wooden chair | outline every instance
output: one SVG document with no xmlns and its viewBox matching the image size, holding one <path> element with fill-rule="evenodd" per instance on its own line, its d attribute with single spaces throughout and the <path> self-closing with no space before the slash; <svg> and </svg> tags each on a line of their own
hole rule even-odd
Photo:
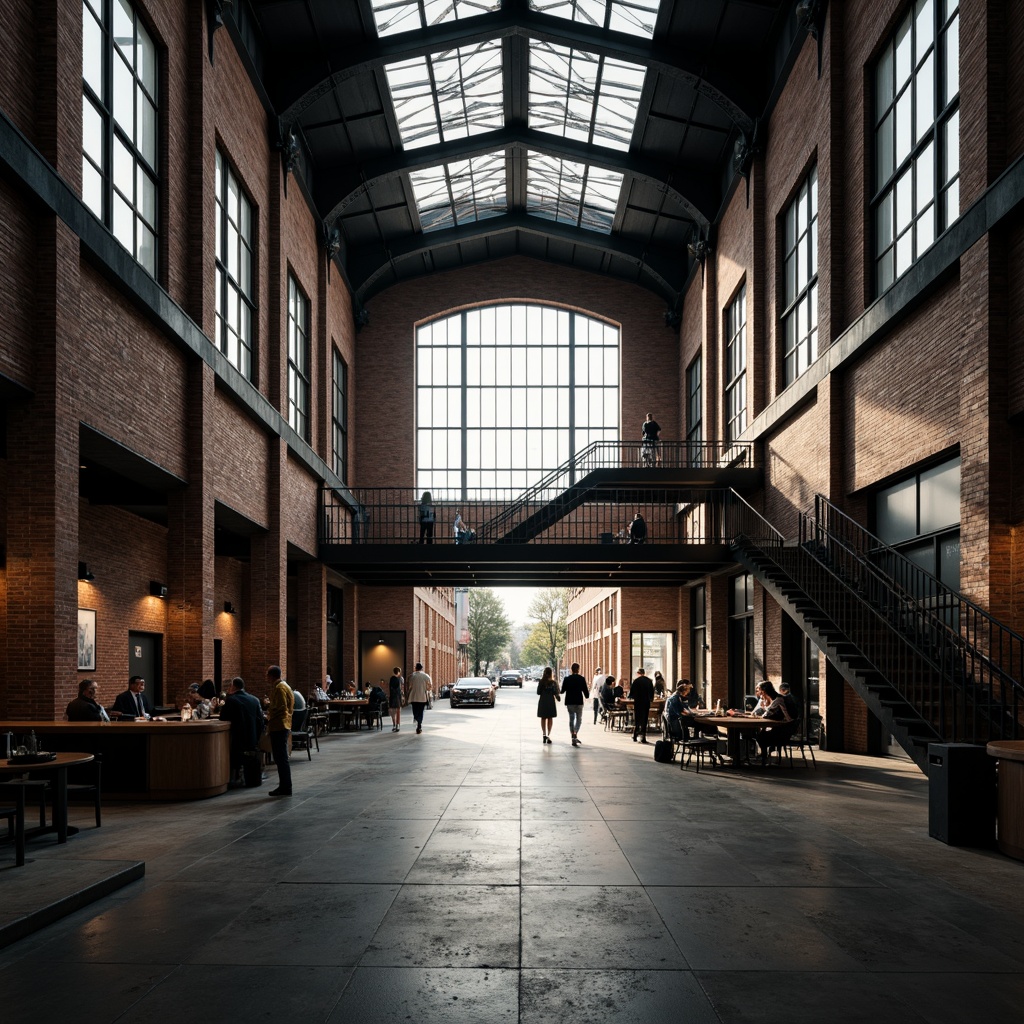
<svg viewBox="0 0 1024 1024">
<path fill-rule="evenodd" d="M 102 755 L 97 752 L 93 761 L 87 764 L 73 767 L 69 770 L 69 781 L 67 787 L 69 803 L 72 798 L 79 796 L 92 796 L 94 805 L 96 828 L 101 827 L 102 767 Z"/>
</svg>

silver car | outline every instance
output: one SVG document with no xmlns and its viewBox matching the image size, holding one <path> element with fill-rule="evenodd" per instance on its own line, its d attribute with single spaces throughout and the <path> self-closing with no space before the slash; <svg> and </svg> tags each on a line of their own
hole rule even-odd
<svg viewBox="0 0 1024 1024">
<path fill-rule="evenodd" d="M 482 705 L 494 708 L 496 699 L 496 686 L 491 680 L 485 677 L 464 677 L 457 680 L 450 692 L 450 704 L 452 708 L 468 705 Z"/>
</svg>

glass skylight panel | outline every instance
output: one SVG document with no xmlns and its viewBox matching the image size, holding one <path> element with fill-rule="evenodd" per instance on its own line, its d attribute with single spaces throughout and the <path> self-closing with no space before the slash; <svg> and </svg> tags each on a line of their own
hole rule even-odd
<svg viewBox="0 0 1024 1024">
<path fill-rule="evenodd" d="M 403 146 L 408 150 L 503 128 L 501 40 L 489 40 L 478 44 L 414 58 L 386 66 L 385 70 Z"/>
<path fill-rule="evenodd" d="M 564 137 L 623 151 L 629 150 L 646 70 L 641 66 L 541 41 L 532 41 L 530 47 L 529 93 L 529 124 L 531 128 Z"/>
<path fill-rule="evenodd" d="M 607 234 L 611 231 L 623 177 L 620 173 L 531 151 L 528 155 L 527 188 L 527 212 L 539 217 Z"/>
<path fill-rule="evenodd" d="M 433 25 L 459 20 L 500 9 L 502 0 L 370 0 L 379 37 L 417 30 Z"/>
<path fill-rule="evenodd" d="M 647 38 L 653 37 L 660 0 L 530 0 L 530 8 L 540 13 Z"/>
<path fill-rule="evenodd" d="M 507 211 L 504 150 L 413 172 L 410 177 L 420 222 L 424 232 L 448 228 L 501 215 Z"/>
</svg>

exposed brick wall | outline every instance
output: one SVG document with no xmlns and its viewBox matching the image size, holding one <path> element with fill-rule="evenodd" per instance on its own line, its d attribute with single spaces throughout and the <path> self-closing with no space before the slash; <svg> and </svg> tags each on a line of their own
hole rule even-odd
<svg viewBox="0 0 1024 1024">
<path fill-rule="evenodd" d="M 0 321 L 0 374 L 31 388 L 34 363 L 33 342 L 35 283 L 38 272 L 34 239 L 36 228 L 35 218 L 5 178 L 0 176 L 0 240 L 0 308 L 4 311 Z"/>
<path fill-rule="evenodd" d="M 37 90 L 25 88 L 25 81 L 33 82 L 40 73 L 37 63 L 37 25 L 44 13 L 42 1 L 34 5 L 18 0 L 5 0 L 0 7 L 0 17 L 5 29 L 0 35 L 0 106 L 15 125 L 33 141 L 37 117 L 36 102 Z M 52 14 L 47 10 L 44 15 L 49 19 Z"/>
</svg>

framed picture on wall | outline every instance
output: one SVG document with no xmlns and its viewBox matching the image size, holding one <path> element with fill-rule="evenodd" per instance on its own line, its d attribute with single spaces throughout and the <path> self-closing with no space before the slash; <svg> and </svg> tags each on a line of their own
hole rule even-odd
<svg viewBox="0 0 1024 1024">
<path fill-rule="evenodd" d="M 97 611 L 79 608 L 78 613 L 78 671 L 94 671 L 96 667 L 96 621 Z"/>
</svg>

